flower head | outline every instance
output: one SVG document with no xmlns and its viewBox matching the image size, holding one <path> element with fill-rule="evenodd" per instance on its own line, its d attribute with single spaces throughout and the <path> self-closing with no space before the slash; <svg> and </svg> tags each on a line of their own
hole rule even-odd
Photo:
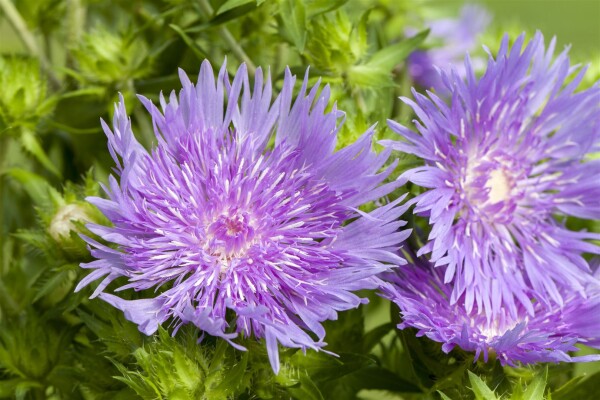
<svg viewBox="0 0 600 400">
<path fill-rule="evenodd" d="M 351 291 L 377 286 L 375 275 L 405 261 L 395 254 L 409 232 L 398 230 L 404 223 L 398 219 L 406 207 L 398 205 L 400 198 L 366 215 L 357 209 L 361 204 L 378 199 L 397 187 L 396 183 L 380 184 L 392 172 L 393 165 L 380 172 L 389 156 L 389 151 L 378 154 L 371 150 L 373 130 L 368 131 L 355 143 L 334 153 L 340 111 L 328 109 L 329 87 L 320 90 L 318 84 L 308 91 L 306 77 L 293 105 L 292 96 L 295 80 L 287 70 L 281 93 L 273 102 L 271 81 L 258 70 L 252 88 L 244 65 L 230 82 L 224 64 L 216 82 L 210 64 L 204 61 L 195 87 L 181 70 L 182 91 L 160 99 L 162 111 L 141 95 L 140 99 L 152 117 L 158 145 L 149 153 L 135 140 L 123 101 L 116 107 L 113 131 L 103 123 L 119 179 L 112 177 L 106 191 L 110 199 L 89 198 L 111 220 L 115 227 L 92 225 L 88 228 L 106 241 L 118 245 L 117 251 L 87 237 L 96 261 L 81 266 L 93 270 L 79 285 L 77 289 L 105 276 L 93 294 L 122 310 L 145 334 L 152 334 L 166 319 L 173 318 L 177 324 L 192 323 L 205 332 L 231 341 L 239 333 L 265 339 L 273 369 L 278 371 L 278 342 L 287 347 L 320 349 L 325 333 L 321 321 L 336 318 L 336 312 L 356 307 L 364 301 Z M 105 291 L 108 284 L 119 276 L 129 281 L 119 289 L 156 290 L 156 296 L 137 300 L 125 300 Z M 226 317 L 227 310 L 233 311 L 233 319 Z"/>
<path fill-rule="evenodd" d="M 452 65 L 462 77 L 466 76 L 466 71 L 461 62 L 465 53 L 474 49 L 477 43 L 477 37 L 485 31 L 491 20 L 490 14 L 482 6 L 474 4 L 467 4 L 461 9 L 461 13 L 458 19 L 443 19 L 433 20 L 428 23 L 430 31 L 428 37 L 430 41 L 439 42 L 439 46 L 426 50 L 417 50 L 408 57 L 408 71 L 414 82 L 423 87 L 433 88 L 438 92 L 445 94 L 449 93 L 447 89 L 442 82 L 438 68 L 448 68 Z M 475 63 L 479 66 L 481 60 L 476 58 Z"/>
<path fill-rule="evenodd" d="M 416 102 L 406 99 L 422 122 L 415 122 L 420 135 L 390 120 L 390 127 L 407 140 L 389 143 L 391 147 L 424 158 L 425 165 L 406 172 L 404 176 L 416 184 L 429 189 L 415 199 L 415 212 L 428 217 L 432 229 L 427 243 L 418 254 L 431 253 L 430 259 L 438 267 L 445 266 L 444 283 L 453 282 L 450 303 L 462 302 L 468 314 L 475 307 L 489 319 L 501 318 L 507 311 L 514 320 L 521 314 L 523 306 L 532 317 L 537 310 L 532 301 L 564 305 L 565 300 L 562 288 L 584 293 L 584 286 L 590 280 L 589 267 L 582 253 L 599 254 L 600 248 L 589 241 L 600 238 L 598 233 L 568 230 L 564 222 L 565 217 L 572 216 L 585 219 L 600 219 L 600 159 L 590 160 L 588 154 L 600 150 L 600 85 L 575 93 L 585 69 L 573 76 L 575 68 L 571 67 L 565 50 L 552 62 L 555 40 L 545 49 L 542 35 L 538 33 L 523 49 L 524 36 L 519 36 L 509 52 L 508 37 L 504 37 L 496 59 L 490 57 L 487 70 L 480 79 L 475 78 L 468 56 L 465 61 L 468 77 L 463 81 L 456 72 L 443 73 L 442 78 L 453 95 L 448 105 L 430 92 L 428 98 L 415 92 Z"/>
<path fill-rule="evenodd" d="M 443 343 L 442 350 L 449 353 L 456 345 L 466 351 L 475 352 L 475 360 L 482 355 L 486 363 L 491 352 L 501 363 L 513 366 L 517 363 L 599 361 L 600 355 L 573 357 L 568 352 L 578 350 L 575 344 L 581 343 L 600 348 L 600 280 L 600 276 L 593 279 L 586 288 L 586 297 L 572 291 L 563 291 L 565 306 L 554 303 L 549 305 L 539 302 L 534 305 L 536 316 L 531 316 L 523 305 L 517 305 L 517 314 L 513 316 L 503 309 L 492 321 L 483 313 L 476 310 L 466 311 L 463 304 L 466 296 L 462 295 L 458 303 L 451 302 L 452 285 L 444 282 L 443 273 L 426 260 L 421 258 L 393 272 L 385 273 L 383 277 L 387 282 L 383 287 L 383 296 L 394 302 L 399 306 L 403 322 L 397 326 L 401 329 L 412 327 L 418 329 L 418 335 Z"/>
</svg>

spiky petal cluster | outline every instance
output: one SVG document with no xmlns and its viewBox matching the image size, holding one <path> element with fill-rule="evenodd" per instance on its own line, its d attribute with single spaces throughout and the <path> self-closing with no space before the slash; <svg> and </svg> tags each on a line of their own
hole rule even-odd
<svg viewBox="0 0 600 400">
<path fill-rule="evenodd" d="M 271 81 L 258 70 L 252 88 L 244 65 L 230 82 L 224 64 L 216 81 L 210 64 L 204 61 L 195 87 L 181 70 L 182 91 L 160 99 L 162 112 L 147 99 L 139 96 L 152 118 L 158 145 L 149 153 L 135 140 L 123 101 L 116 107 L 113 131 L 103 123 L 119 179 L 111 176 L 109 187 L 105 189 L 110 199 L 89 198 L 114 223 L 113 227 L 93 225 L 89 229 L 106 241 L 118 245 L 117 251 L 87 237 L 96 261 L 81 266 L 93 270 L 78 286 L 77 290 L 104 276 L 93 294 L 122 310 L 146 335 L 155 332 L 160 324 L 171 318 L 178 324 L 192 323 L 205 332 L 230 341 L 240 333 L 265 339 L 274 371 L 279 370 L 277 343 L 290 347 L 318 349 L 324 345 L 322 321 L 336 318 L 336 312 L 356 307 L 363 301 L 351 291 L 377 286 L 375 275 L 405 261 L 395 254 L 409 232 L 398 230 L 404 223 L 398 220 L 405 208 L 397 200 L 366 215 L 356 209 L 362 204 L 382 197 L 398 186 L 394 183 L 381 185 L 395 165 L 380 172 L 390 153 L 373 153 L 371 129 L 352 145 L 334 153 L 340 111 L 328 111 L 329 87 L 319 90 L 318 84 L 307 92 L 307 76 L 294 103 L 291 98 L 295 80 L 287 70 L 281 93 L 273 102 Z M 118 289 L 154 290 L 156 294 L 140 300 L 126 300 L 104 291 L 109 283 L 122 276 L 129 282 Z"/>
<path fill-rule="evenodd" d="M 460 16 L 456 19 L 439 19 L 430 21 L 427 25 L 430 30 L 428 41 L 437 44 L 433 48 L 426 50 L 418 50 L 411 53 L 407 60 L 408 72 L 415 83 L 424 88 L 434 88 L 437 92 L 445 95 L 449 93 L 448 88 L 444 86 L 438 69 L 446 69 L 452 66 L 456 68 L 458 74 L 462 77 L 466 76 L 466 71 L 461 62 L 465 53 L 474 49 L 478 41 L 478 36 L 485 31 L 491 20 L 491 16 L 485 8 L 476 4 L 467 4 L 461 9 Z M 484 62 L 478 58 L 475 58 L 476 70 L 483 66 Z"/>
<path fill-rule="evenodd" d="M 429 253 L 434 266 L 445 268 L 444 283 L 452 282 L 451 304 L 462 303 L 467 314 L 475 308 L 489 319 L 501 318 L 507 313 L 516 321 L 524 308 L 531 317 L 537 314 L 532 301 L 562 306 L 566 303 L 565 290 L 584 294 L 584 287 L 590 279 L 589 266 L 582 253 L 600 254 L 600 248 L 587 240 L 600 239 L 599 233 L 569 230 L 562 221 L 568 216 L 589 219 L 600 219 L 600 159 L 591 160 L 587 155 L 600 149 L 600 85 L 575 93 L 585 69 L 573 76 L 576 68 L 570 66 L 566 50 L 553 61 L 554 39 L 546 51 L 542 35 L 538 33 L 524 48 L 524 35 L 519 36 L 509 52 L 508 37 L 504 37 L 496 59 L 490 56 L 487 71 L 479 80 L 475 77 L 468 58 L 464 61 L 468 77 L 463 81 L 456 72 L 442 73 L 443 80 L 453 94 L 448 105 L 430 92 L 428 98 L 415 92 L 416 102 L 406 99 L 420 119 L 416 124 L 420 135 L 390 120 L 390 127 L 407 140 L 388 144 L 395 149 L 416 155 L 425 160 L 425 165 L 406 172 L 404 176 L 416 184 L 429 189 L 415 199 L 415 212 L 428 217 L 432 229 L 426 244 L 418 255 Z"/>
<path fill-rule="evenodd" d="M 549 306 L 539 302 L 534 305 L 535 316 L 531 316 L 525 307 L 518 305 L 516 317 L 503 310 L 494 320 L 489 320 L 484 314 L 464 309 L 464 294 L 458 303 L 451 302 L 452 285 L 444 282 L 443 273 L 426 260 L 417 259 L 396 271 L 384 274 L 383 278 L 387 281 L 382 294 L 399 306 L 403 322 L 397 326 L 401 329 L 412 327 L 418 329 L 418 336 L 425 336 L 442 344 L 443 351 L 449 352 L 456 346 L 475 353 L 476 360 L 482 355 L 486 362 L 491 352 L 503 364 L 513 366 L 517 363 L 599 361 L 600 355 L 571 357 L 568 352 L 578 350 L 575 344 L 580 343 L 600 348 L 600 274 L 586 286 L 586 297 L 572 291 L 562 291 L 566 303 L 563 307 L 555 303 Z"/>
</svg>

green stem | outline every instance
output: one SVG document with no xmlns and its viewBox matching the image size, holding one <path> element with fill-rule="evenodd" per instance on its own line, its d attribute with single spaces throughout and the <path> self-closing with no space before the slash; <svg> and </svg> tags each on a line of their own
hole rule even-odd
<svg viewBox="0 0 600 400">
<path fill-rule="evenodd" d="M 79 41 L 83 33 L 86 18 L 85 9 L 82 5 L 80 0 L 68 0 L 67 5 L 67 15 L 68 23 L 66 39 L 67 44 L 66 63 L 67 67 L 73 67 L 74 61 L 71 51 Z"/>
<path fill-rule="evenodd" d="M 250 75 L 254 75 L 256 68 L 254 64 L 248 56 L 228 29 L 223 26 L 219 26 L 219 32 L 223 39 L 227 44 L 230 48 L 230 49 L 238 59 L 246 64 L 248 71 Z M 203 12 L 210 16 L 213 16 L 214 11 L 208 0 L 199 0 L 199 5 Z"/>
<path fill-rule="evenodd" d="M 40 49 L 32 33 L 28 29 L 25 22 L 14 5 L 10 0 L 0 0 L 0 8 L 4 13 L 9 22 L 20 38 L 29 52 L 37 58 L 39 59 L 42 68 L 48 76 L 52 85 L 57 88 L 60 87 L 60 82 L 50 67 L 50 63 L 45 55 Z"/>
</svg>

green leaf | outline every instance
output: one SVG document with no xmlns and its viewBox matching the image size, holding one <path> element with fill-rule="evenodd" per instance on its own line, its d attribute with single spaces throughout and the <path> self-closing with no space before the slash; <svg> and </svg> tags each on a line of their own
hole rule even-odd
<svg viewBox="0 0 600 400">
<path fill-rule="evenodd" d="M 572 379 L 552 393 L 552 400 L 570 400 L 593 399 L 598 395 L 598 382 L 600 382 L 600 371 L 587 377 L 579 376 Z"/>
<path fill-rule="evenodd" d="M 372 366 L 367 368 L 362 369 L 351 376 L 356 380 L 358 386 L 362 389 L 369 389 L 384 390 L 401 393 L 422 393 L 421 389 L 413 383 L 408 381 L 394 373 L 384 368 L 376 366 Z"/>
<path fill-rule="evenodd" d="M 34 156 L 41 164 L 58 177 L 61 177 L 61 173 L 57 170 L 53 163 L 46 154 L 38 140 L 33 132 L 28 129 L 23 129 L 20 138 L 20 142 L 23 148 Z"/>
<path fill-rule="evenodd" d="M 306 373 L 300 375 L 299 384 L 286 388 L 289 393 L 295 398 L 305 400 L 324 400 L 324 399 L 320 391 L 316 385 Z"/>
<path fill-rule="evenodd" d="M 544 394 L 546 386 L 548 369 L 546 367 L 542 373 L 538 374 L 532 382 L 528 384 L 526 389 L 522 396 L 523 400 L 544 400 Z"/>
<path fill-rule="evenodd" d="M 228 0 L 220 6 L 215 15 L 219 15 L 225 12 L 244 5 L 252 3 L 255 3 L 255 0 Z"/>
<path fill-rule="evenodd" d="M 309 19 L 315 16 L 329 12 L 337 9 L 345 4 L 350 0 L 305 0 L 306 13 Z"/>
<path fill-rule="evenodd" d="M 183 29 L 178 26 L 174 24 L 168 25 L 179 34 L 188 46 L 197 57 L 200 61 L 208 58 L 207 54 Z"/>
<path fill-rule="evenodd" d="M 306 41 L 307 32 L 306 31 L 306 12 L 304 4 L 302 0 L 282 0 L 280 3 L 280 14 L 287 33 L 297 49 L 301 53 L 303 53 Z"/>
<path fill-rule="evenodd" d="M 55 274 L 49 279 L 45 282 L 36 295 L 33 300 L 34 303 L 49 293 L 56 288 L 68 278 L 68 271 L 62 271 Z"/>
<path fill-rule="evenodd" d="M 18 168 L 12 168 L 7 171 L 7 174 L 19 182 L 30 197 L 36 206 L 48 209 L 52 208 L 52 206 L 60 202 L 62 198 L 59 192 L 53 187 L 42 177 L 32 172 Z"/>
<path fill-rule="evenodd" d="M 383 48 L 372 55 L 365 65 L 384 71 L 391 71 L 395 66 L 404 61 L 406 57 L 420 45 L 425 39 L 429 33 L 429 30 L 425 30 L 412 37 L 390 46 Z"/>
<path fill-rule="evenodd" d="M 395 328 L 395 324 L 390 322 L 381 325 L 373 329 L 365 334 L 363 338 L 363 352 L 367 353 L 371 351 L 381 340 L 384 336 L 388 334 L 391 330 Z"/>
<path fill-rule="evenodd" d="M 392 86 L 393 83 L 390 71 L 384 71 L 375 67 L 367 65 L 355 65 L 350 67 L 347 73 L 348 82 L 353 85 L 362 87 L 381 88 Z"/>
<path fill-rule="evenodd" d="M 248 352 L 244 352 L 240 361 L 233 367 L 227 371 L 224 378 L 220 384 L 214 389 L 217 391 L 222 391 L 229 394 L 235 393 L 242 383 L 244 377 L 247 369 L 249 354 Z"/>
<path fill-rule="evenodd" d="M 437 392 L 440 396 L 442 400 L 453 400 L 451 399 L 446 395 L 442 392 L 441 391 L 437 391 Z"/>
<path fill-rule="evenodd" d="M 188 33 L 194 33 L 203 31 L 207 29 L 215 27 L 226 23 L 241 17 L 255 10 L 258 4 L 247 3 L 243 5 L 236 7 L 217 15 L 209 21 L 205 23 L 199 24 L 191 28 L 184 30 Z"/>
<path fill-rule="evenodd" d="M 360 354 L 346 353 L 340 353 L 338 358 L 325 353 L 310 351 L 305 355 L 301 352 L 296 352 L 292 358 L 292 362 L 294 366 L 298 366 L 307 371 L 310 376 L 317 382 L 324 382 L 336 379 L 366 367 L 374 365 L 374 361 L 368 357 Z"/>
<path fill-rule="evenodd" d="M 497 398 L 493 391 L 490 389 L 482 379 L 470 371 L 467 371 L 469 376 L 469 380 L 472 386 L 471 389 L 474 393 L 477 400 L 497 400 Z"/>
</svg>

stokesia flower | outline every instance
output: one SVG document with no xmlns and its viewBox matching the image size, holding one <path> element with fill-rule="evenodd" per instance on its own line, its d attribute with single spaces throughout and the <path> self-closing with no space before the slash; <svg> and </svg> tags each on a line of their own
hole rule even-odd
<svg viewBox="0 0 600 400">
<path fill-rule="evenodd" d="M 414 82 L 425 88 L 434 88 L 437 92 L 445 95 L 449 93 L 442 81 L 438 70 L 453 67 L 462 78 L 466 75 L 466 71 L 461 62 L 465 53 L 471 51 L 476 47 L 478 38 L 487 28 L 491 20 L 491 16 L 484 7 L 476 4 L 467 4 L 461 10 L 459 18 L 455 19 L 446 18 L 429 21 L 427 25 L 430 30 L 427 40 L 436 46 L 426 50 L 417 50 L 410 54 L 407 60 L 407 70 Z M 478 70 L 484 66 L 484 61 L 478 58 L 474 58 L 475 69 Z M 409 29 L 408 35 L 411 36 L 418 32 L 414 29 Z"/>
<path fill-rule="evenodd" d="M 415 198 L 415 213 L 428 217 L 431 228 L 428 240 L 417 255 L 429 254 L 436 267 L 445 268 L 444 283 L 452 282 L 451 304 L 463 303 L 466 312 L 471 313 L 475 306 L 489 320 L 503 318 L 506 312 L 516 321 L 524 308 L 530 316 L 536 315 L 536 303 L 566 305 L 565 290 L 575 291 L 585 296 L 584 286 L 590 281 L 589 266 L 582 254 L 600 254 L 600 247 L 589 240 L 600 239 L 599 233 L 569 230 L 565 223 L 565 218 L 600 219 L 600 160 L 588 156 L 600 149 L 600 86 L 575 92 L 586 70 L 570 66 L 566 49 L 552 62 L 555 40 L 545 49 L 542 35 L 538 32 L 523 50 L 524 36 L 520 35 L 509 52 L 508 37 L 504 37 L 496 59 L 490 57 L 487 70 L 480 79 L 475 78 L 468 56 L 464 62 L 468 73 L 464 81 L 454 72 L 442 73 L 443 80 L 453 95 L 448 104 L 429 92 L 429 98 L 413 91 L 416 102 L 404 99 L 414 110 L 421 122 L 415 122 L 420 135 L 390 120 L 390 127 L 407 140 L 387 143 L 393 148 L 425 159 L 425 165 L 408 171 L 403 175 L 415 184 L 429 189 Z"/>
<path fill-rule="evenodd" d="M 116 245 L 114 249 L 87 237 L 96 261 L 81 266 L 93 271 L 78 284 L 77 290 L 104 276 L 93 294 L 124 312 L 146 334 L 152 334 L 165 320 L 172 319 L 177 327 L 190 322 L 207 333 L 230 341 L 239 334 L 265 339 L 273 370 L 279 370 L 278 343 L 288 347 L 317 350 L 325 345 L 322 321 L 336 318 L 336 312 L 354 308 L 366 301 L 351 292 L 378 286 L 377 274 L 403 262 L 396 252 L 410 232 L 398 230 L 405 223 L 397 219 L 407 207 L 399 205 L 401 198 L 366 215 L 357 208 L 390 193 L 398 183 L 381 184 L 395 167 L 395 163 L 381 171 L 391 152 L 375 153 L 372 149 L 372 128 L 352 145 L 334 152 L 341 115 L 335 106 L 328 112 L 329 89 L 326 85 L 319 93 L 319 83 L 307 91 L 308 74 L 293 105 L 291 101 L 295 80 L 287 70 L 280 95 L 273 101 L 271 80 L 258 69 L 251 88 L 245 66 L 240 67 L 231 83 L 224 64 L 215 82 L 212 67 L 205 60 L 195 87 L 181 70 L 182 91 L 160 99 L 162 112 L 143 96 L 139 97 L 152 118 L 158 143 L 149 153 L 135 140 L 122 98 L 115 111 L 112 131 L 103 121 L 118 178 L 111 177 L 106 192 L 109 199 L 89 198 L 113 223 L 112 227 L 89 225 L 89 229 L 107 242 Z M 117 290 L 147 290 L 143 299 L 125 300 L 106 291 L 107 285 L 120 276 L 128 282 Z"/>
<path fill-rule="evenodd" d="M 579 343 L 600 348 L 600 275 L 587 284 L 585 297 L 573 291 L 563 290 L 564 306 L 553 303 L 549 305 L 539 302 L 534 304 L 535 316 L 529 315 L 528 310 L 520 304 L 516 306 L 517 316 L 510 315 L 506 310 L 501 310 L 492 321 L 477 310 L 466 311 L 463 305 L 451 302 L 452 285 L 445 283 L 442 271 L 426 260 L 415 258 L 413 262 L 393 272 L 385 273 L 383 277 L 387 282 L 382 288 L 382 296 L 398 304 L 402 318 L 399 328 L 416 328 L 419 336 L 425 336 L 435 341 L 443 343 L 442 350 L 449 353 L 456 345 L 466 351 L 475 352 L 475 361 L 482 355 L 486 363 L 491 352 L 504 365 L 514 366 L 518 363 L 599 361 L 600 355 L 572 356 L 568 353 L 579 349 L 574 345 Z M 464 294 L 459 302 L 464 301 Z"/>
</svg>

